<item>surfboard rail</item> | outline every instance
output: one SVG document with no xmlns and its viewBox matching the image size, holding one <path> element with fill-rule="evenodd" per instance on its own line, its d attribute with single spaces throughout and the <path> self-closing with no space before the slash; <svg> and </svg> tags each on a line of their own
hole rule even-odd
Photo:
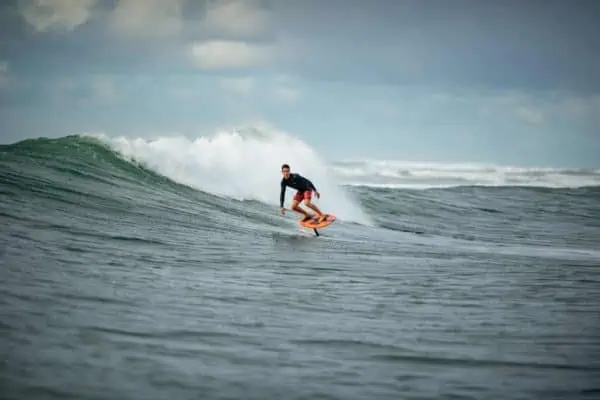
<svg viewBox="0 0 600 400">
<path fill-rule="evenodd" d="M 332 224 L 336 220 L 336 216 L 332 214 L 326 214 L 326 218 L 323 222 L 318 222 L 319 218 L 320 217 L 316 216 L 315 217 L 304 222 L 301 218 L 298 223 L 303 227 L 308 228 L 313 230 L 318 237 L 319 235 L 317 229 L 324 228 Z"/>
</svg>

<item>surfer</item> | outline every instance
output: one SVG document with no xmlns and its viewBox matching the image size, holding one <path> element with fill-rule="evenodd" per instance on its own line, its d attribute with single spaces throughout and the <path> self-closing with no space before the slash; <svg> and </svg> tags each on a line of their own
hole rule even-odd
<svg viewBox="0 0 600 400">
<path fill-rule="evenodd" d="M 299 202 L 303 201 L 305 205 L 315 211 L 319 216 L 319 223 L 326 219 L 326 215 L 322 213 L 318 207 L 311 202 L 312 193 L 314 190 L 316 198 L 320 198 L 320 195 L 313 183 L 308 179 L 299 174 L 290 172 L 290 168 L 288 164 L 283 164 L 281 168 L 283 177 L 281 181 L 280 206 L 280 210 L 282 215 L 286 212 L 283 206 L 285 197 L 286 187 L 288 186 L 297 190 L 297 192 L 293 199 L 291 209 L 304 215 L 303 221 L 307 221 L 313 217 L 311 215 L 299 206 Z"/>
</svg>

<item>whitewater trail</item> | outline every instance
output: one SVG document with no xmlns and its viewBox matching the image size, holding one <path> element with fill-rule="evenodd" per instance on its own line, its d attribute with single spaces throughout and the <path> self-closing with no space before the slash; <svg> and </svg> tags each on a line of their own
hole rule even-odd
<svg viewBox="0 0 600 400">
<path fill-rule="evenodd" d="M 255 200 L 275 206 L 274 208 L 278 213 L 281 175 L 280 169 L 283 163 L 288 163 L 294 171 L 312 180 L 322 197 L 313 201 L 324 211 L 333 213 L 342 221 L 349 221 L 372 226 L 372 220 L 339 184 L 317 152 L 304 142 L 288 134 L 277 132 L 262 132 L 252 131 L 222 131 L 211 137 L 202 137 L 192 140 L 185 137 L 162 137 L 152 140 L 139 138 L 111 137 L 104 134 L 90 135 L 99 139 L 126 158 L 139 163 L 175 181 L 209 193 L 241 200 Z M 285 206 L 288 207 L 295 191 L 287 188 Z"/>
</svg>

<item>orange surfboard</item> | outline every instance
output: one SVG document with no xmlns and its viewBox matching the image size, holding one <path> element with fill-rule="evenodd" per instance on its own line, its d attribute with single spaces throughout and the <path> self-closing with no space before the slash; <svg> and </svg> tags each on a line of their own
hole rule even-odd
<svg viewBox="0 0 600 400">
<path fill-rule="evenodd" d="M 313 218 L 306 221 L 302 221 L 302 219 L 299 220 L 299 224 L 304 227 L 307 228 L 313 229 L 318 236 L 318 231 L 317 233 L 316 229 L 326 227 L 332 224 L 336 219 L 335 215 L 329 214 L 324 214 L 326 215 L 326 219 L 320 223 L 318 222 L 319 218 L 320 217 L 316 216 Z"/>
</svg>

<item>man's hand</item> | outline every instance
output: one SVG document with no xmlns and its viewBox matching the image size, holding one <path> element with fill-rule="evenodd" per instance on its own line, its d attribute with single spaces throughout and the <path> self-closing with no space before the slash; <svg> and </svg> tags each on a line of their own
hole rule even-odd
<svg viewBox="0 0 600 400">
<path fill-rule="evenodd" d="M 315 195 L 317 199 L 320 199 L 320 193 L 317 191 L 315 191 Z"/>
<path fill-rule="evenodd" d="M 281 207 L 280 210 L 281 215 L 284 215 L 285 213 L 285 208 Z"/>
</svg>

